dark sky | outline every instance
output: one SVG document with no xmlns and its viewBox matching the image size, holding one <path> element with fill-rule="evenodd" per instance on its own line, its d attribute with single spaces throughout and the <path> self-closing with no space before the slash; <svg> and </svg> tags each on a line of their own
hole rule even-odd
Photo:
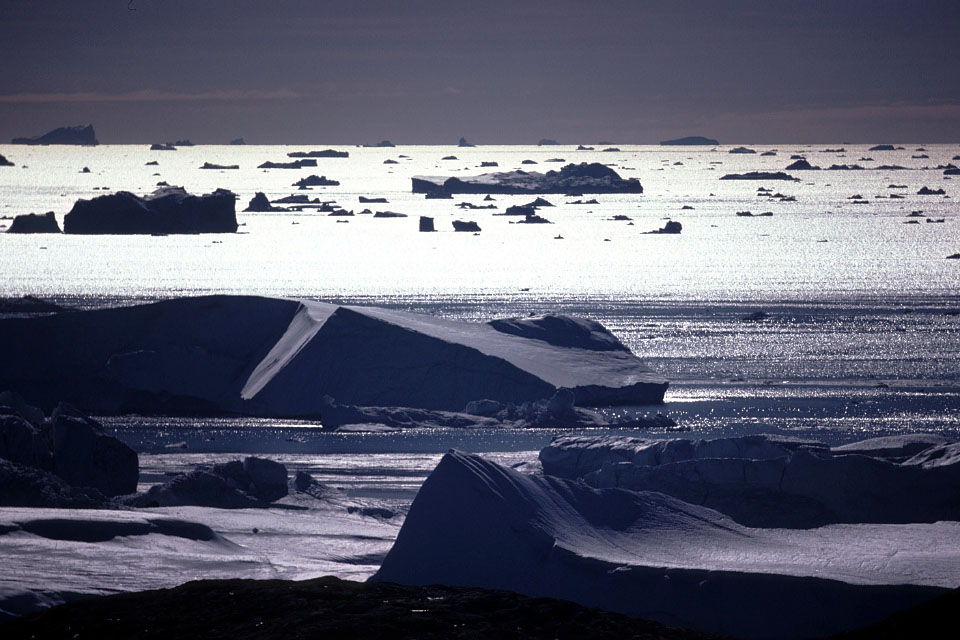
<svg viewBox="0 0 960 640">
<path fill-rule="evenodd" d="M 0 0 L 0 140 L 42 133 L 57 126 L 93 122 L 102 143 L 147 142 L 191 138 L 194 142 L 221 143 L 242 135 L 249 143 L 361 143 L 388 138 L 397 143 L 454 143 L 461 135 L 478 144 L 533 143 L 546 136 L 567 143 L 607 141 L 642 144 L 685 135 L 706 135 L 727 143 L 912 142 L 960 142 L 960 1 L 683 1 L 507 2 L 315 0 L 133 0 L 128 10 L 128 0 Z"/>
</svg>

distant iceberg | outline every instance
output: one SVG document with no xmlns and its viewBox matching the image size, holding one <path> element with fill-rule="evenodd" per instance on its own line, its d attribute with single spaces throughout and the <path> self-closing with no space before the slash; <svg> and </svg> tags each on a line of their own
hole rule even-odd
<svg viewBox="0 0 960 640">
<path fill-rule="evenodd" d="M 701 136 L 690 136 L 681 138 L 661 141 L 659 144 L 662 146 L 690 146 L 697 145 L 716 146 L 720 144 L 717 140 Z"/>
<path fill-rule="evenodd" d="M 416 176 L 412 177 L 412 192 L 417 193 L 434 193 L 455 194 L 464 193 L 539 194 L 630 193 L 643 193 L 642 185 L 637 178 L 624 179 L 614 170 L 600 163 L 567 164 L 558 171 L 550 171 L 546 173 L 517 171 L 490 173 L 461 178 L 444 176 L 440 177 Z"/>
<path fill-rule="evenodd" d="M 94 146 L 98 144 L 93 125 L 90 124 L 57 128 L 43 135 L 34 137 L 23 137 L 11 139 L 12 144 L 39 145 L 83 145 Z"/>
</svg>

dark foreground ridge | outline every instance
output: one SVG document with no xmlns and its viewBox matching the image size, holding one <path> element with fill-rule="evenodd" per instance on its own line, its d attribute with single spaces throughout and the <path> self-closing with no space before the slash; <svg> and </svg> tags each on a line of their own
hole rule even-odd
<svg viewBox="0 0 960 640">
<path fill-rule="evenodd" d="M 895 614 L 875 624 L 830 637 L 836 640 L 891 640 L 905 638 L 931 638 L 944 637 L 945 629 L 955 628 L 956 611 L 960 610 L 960 589 L 956 589 L 928 602 Z"/>
<path fill-rule="evenodd" d="M 281 637 L 294 639 L 337 637 L 382 639 L 483 638 L 527 639 L 620 638 L 671 640 L 707 640 L 721 636 L 670 627 L 561 600 L 525 597 L 511 592 L 476 588 L 438 586 L 416 587 L 385 583 L 360 583 L 326 577 L 305 581 L 261 580 L 210 580 L 190 582 L 175 588 L 97 597 L 69 603 L 0 624 L 3 637 L 9 640 L 24 638 L 200 638 L 240 640 Z M 919 606 L 903 611 L 875 624 L 829 638 L 845 640 L 942 637 L 960 603 L 960 588 Z"/>
<path fill-rule="evenodd" d="M 0 625 L 0 631 L 7 640 L 23 638 L 196 638 L 242 640 L 258 638 L 351 638 L 392 639 L 473 638 L 530 639 L 579 638 L 705 640 L 718 636 L 673 628 L 560 600 L 527 597 L 505 591 L 443 586 L 412 587 L 386 583 L 360 583 L 325 577 L 308 581 L 256 580 L 212 580 L 191 582 L 175 588 L 100 597 L 70 603 Z"/>
</svg>

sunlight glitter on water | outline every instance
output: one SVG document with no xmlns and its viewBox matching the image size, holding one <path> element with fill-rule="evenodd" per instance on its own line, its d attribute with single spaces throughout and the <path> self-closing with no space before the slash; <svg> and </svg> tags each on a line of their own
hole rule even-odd
<svg viewBox="0 0 960 640">
<path fill-rule="evenodd" d="M 3 293 L 90 296 L 161 296 L 221 292 L 320 297 L 366 296 L 509 296 L 524 289 L 547 300 L 588 295 L 609 299 L 692 300 L 818 299 L 829 294 L 847 296 L 953 293 L 960 285 L 960 273 L 942 259 L 957 249 L 943 225 L 901 225 L 908 211 L 922 209 L 928 216 L 952 216 L 950 201 L 907 193 L 902 200 L 888 200 L 890 171 L 807 172 L 798 183 L 719 181 L 722 173 L 761 168 L 780 169 L 786 156 L 748 159 L 710 151 L 670 150 L 654 147 L 625 147 L 620 155 L 555 149 L 548 153 L 536 147 L 481 147 L 457 151 L 458 163 L 440 163 L 449 147 L 350 148 L 350 159 L 319 159 L 317 169 L 259 171 L 255 166 L 267 159 L 280 160 L 291 147 L 191 147 L 164 154 L 138 146 L 106 146 L 78 149 L 0 147 L 0 151 L 29 167 L 0 172 L 0 212 L 6 215 L 53 209 L 61 219 L 76 198 L 100 195 L 102 186 L 147 193 L 161 179 L 199 193 L 226 187 L 238 192 L 240 209 L 258 189 L 274 198 L 295 192 L 292 181 L 310 172 L 340 179 L 341 187 L 322 187 L 310 195 L 337 201 L 347 209 L 362 210 L 358 195 L 387 196 L 389 204 L 369 206 L 407 213 L 409 218 L 385 219 L 355 216 L 346 224 L 312 212 L 240 213 L 241 233 L 223 236 L 115 237 L 2 237 L 1 272 L 17 274 L 3 283 Z M 476 174 L 481 160 L 498 160 L 501 170 L 517 168 L 525 157 L 543 160 L 558 153 L 570 161 L 604 161 L 645 183 L 645 194 L 599 196 L 597 205 L 571 205 L 571 197 L 551 197 L 557 206 L 542 212 L 554 225 L 514 225 L 489 211 L 460 211 L 451 201 L 429 200 L 410 192 L 410 176 L 417 174 Z M 418 215 L 433 215 L 441 232 L 457 217 L 478 220 L 482 234 L 416 233 Z M 898 173 L 898 180 L 915 186 L 943 179 L 936 170 L 917 170 Z M 684 224 L 682 236 L 644 235 L 670 217 Z M 757 197 L 756 189 L 763 184 L 797 197 L 796 203 Z M 241 164 L 240 171 L 198 171 L 204 161 Z M 931 147 L 929 164 L 952 157 L 953 146 Z M 870 193 L 870 206 L 849 205 L 850 193 Z M 685 165 L 661 170 L 661 159 L 684 155 Z M 525 196 L 497 196 L 498 207 L 530 201 Z M 733 215 L 742 210 L 774 212 L 771 218 L 744 218 Z M 385 168 L 382 160 L 402 154 L 413 156 L 397 167 Z M 615 215 L 629 215 L 635 225 L 607 220 Z M 77 173 L 87 164 L 92 174 Z M 160 166 L 144 166 L 154 158 Z M 541 171 L 560 165 L 539 165 Z"/>
<path fill-rule="evenodd" d="M 899 164 L 912 169 L 797 172 L 798 182 L 718 180 L 724 173 L 782 169 L 795 152 L 824 167 L 844 157 L 805 147 L 780 147 L 777 156 L 727 154 L 726 150 L 624 146 L 619 154 L 582 152 L 569 147 L 494 146 L 452 150 L 448 147 L 349 148 L 350 158 L 319 159 L 317 168 L 261 171 L 256 165 L 306 147 L 260 146 L 200 146 L 153 153 L 146 146 L 30 147 L 0 145 L 0 151 L 18 166 L 0 172 L 0 215 L 53 210 L 60 220 L 75 200 L 123 189 L 146 194 L 162 179 L 200 194 L 222 186 L 236 191 L 240 210 L 257 190 L 275 198 L 297 192 L 292 182 L 311 173 L 340 180 L 341 186 L 317 188 L 308 194 L 359 211 L 366 207 L 407 213 L 407 218 L 379 219 L 357 214 L 346 224 L 314 212 L 239 213 L 240 234 L 194 236 L 48 236 L 0 235 L 0 295 L 40 295 L 84 308 L 206 293 L 242 293 L 381 305 L 471 321 L 543 313 L 560 313 L 597 318 L 657 371 L 673 382 L 663 409 L 692 429 L 724 429 L 727 404 L 754 405 L 769 428 L 777 428 L 776 413 L 764 405 L 783 386 L 783 397 L 799 404 L 830 393 L 831 384 L 861 389 L 882 408 L 893 409 L 883 385 L 950 386 L 960 382 L 959 268 L 945 256 L 956 252 L 956 190 L 933 166 L 950 162 L 957 145 L 927 146 L 929 158 L 920 163 L 907 152 L 886 152 L 873 164 Z M 597 195 L 597 204 L 571 204 L 591 197 L 547 196 L 556 206 L 540 210 L 552 225 L 517 225 L 494 214 L 531 196 L 495 196 L 496 211 L 457 209 L 460 200 L 482 204 L 480 196 L 428 201 L 409 188 L 412 175 L 475 175 L 482 161 L 498 161 L 498 170 L 550 170 L 563 165 L 544 162 L 552 157 L 609 164 L 625 177 L 639 177 L 644 195 Z M 900 418 L 869 423 L 924 427 L 939 416 L 954 425 L 956 400 L 930 393 L 918 399 L 901 393 L 895 398 L 913 408 Z M 344 448 L 416 441 L 406 436 L 325 434 L 325 442 Z M 479 236 L 447 232 L 454 218 L 476 220 L 484 230 Z M 248 427 L 310 432 L 310 424 L 249 422 Z M 669 219 L 683 222 L 682 235 L 647 235 Z M 425 234 L 416 231 L 418 215 L 434 216 L 441 233 Z M 921 185 L 944 185 L 952 199 L 915 194 Z M 237 171 L 199 171 L 206 162 L 241 165 Z M 215 434 L 231 428 L 197 421 L 189 424 Z M 387 197 L 388 204 L 360 204 L 360 195 Z M 763 195 L 761 187 L 797 198 L 793 201 Z M 737 211 L 772 212 L 771 217 L 736 216 Z M 761 310 L 767 317 L 757 323 L 743 319 Z M 161 432 L 181 433 L 174 420 Z M 945 224 L 903 222 L 945 218 Z M 866 150 L 847 145 L 850 158 Z M 861 194 L 868 204 L 853 204 L 853 194 Z M 177 442 L 163 435 L 156 446 Z"/>
</svg>

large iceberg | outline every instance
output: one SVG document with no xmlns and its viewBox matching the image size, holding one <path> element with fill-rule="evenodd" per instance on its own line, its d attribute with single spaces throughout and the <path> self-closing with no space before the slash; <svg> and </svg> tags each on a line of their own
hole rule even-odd
<svg viewBox="0 0 960 640">
<path fill-rule="evenodd" d="M 70 234 L 156 234 L 179 233 L 232 233 L 237 231 L 235 208 L 236 196 L 228 190 L 218 189 L 214 193 L 197 196 L 189 194 L 181 187 L 164 187 L 142 197 L 123 191 L 90 199 L 79 199 L 64 217 L 63 231 Z"/>
<path fill-rule="evenodd" d="M 748 638 L 803 638 L 823 635 L 863 625 L 934 597 L 960 584 L 960 524 L 953 522 L 906 525 L 835 525 L 812 530 L 756 529 L 743 526 L 718 512 L 654 492 L 589 487 L 581 482 L 546 476 L 526 475 L 474 456 L 453 451 L 445 456 L 423 485 L 392 548 L 373 580 L 419 585 L 444 584 L 506 589 L 529 595 L 555 597 L 679 626 Z"/>
<path fill-rule="evenodd" d="M 662 492 L 690 503 L 718 510 L 742 524 L 759 527 L 814 527 L 835 523 L 902 523 L 960 519 L 960 447 L 936 436 L 922 435 L 869 440 L 832 449 L 821 443 L 765 435 L 699 440 L 682 439 L 654 440 L 617 436 L 557 436 L 539 455 L 545 473 L 571 479 L 582 478 L 591 486 Z"/>
<path fill-rule="evenodd" d="M 643 193 L 642 184 L 635 178 L 624 179 L 614 170 L 600 163 L 567 164 L 558 171 L 543 173 L 521 171 L 497 172 L 468 177 L 444 177 L 413 176 L 412 181 L 412 192 L 417 193 L 435 194 L 474 193 L 525 194 L 549 193 L 577 195 L 587 193 Z"/>
<path fill-rule="evenodd" d="M 552 397 L 560 389 L 570 389 L 577 405 L 646 404 L 661 403 L 667 384 L 597 323 L 549 316 L 502 323 L 468 323 L 373 307 L 356 307 L 298 300 L 236 296 L 211 296 L 163 301 L 152 304 L 24 319 L 0 319 L 0 387 L 18 391 L 32 402 L 46 406 L 61 398 L 95 412 L 108 414 L 129 411 L 180 414 L 237 414 L 321 418 L 330 396 L 347 405 L 409 407 L 462 412 L 470 401 L 485 399 L 518 404 Z"/>
</svg>

